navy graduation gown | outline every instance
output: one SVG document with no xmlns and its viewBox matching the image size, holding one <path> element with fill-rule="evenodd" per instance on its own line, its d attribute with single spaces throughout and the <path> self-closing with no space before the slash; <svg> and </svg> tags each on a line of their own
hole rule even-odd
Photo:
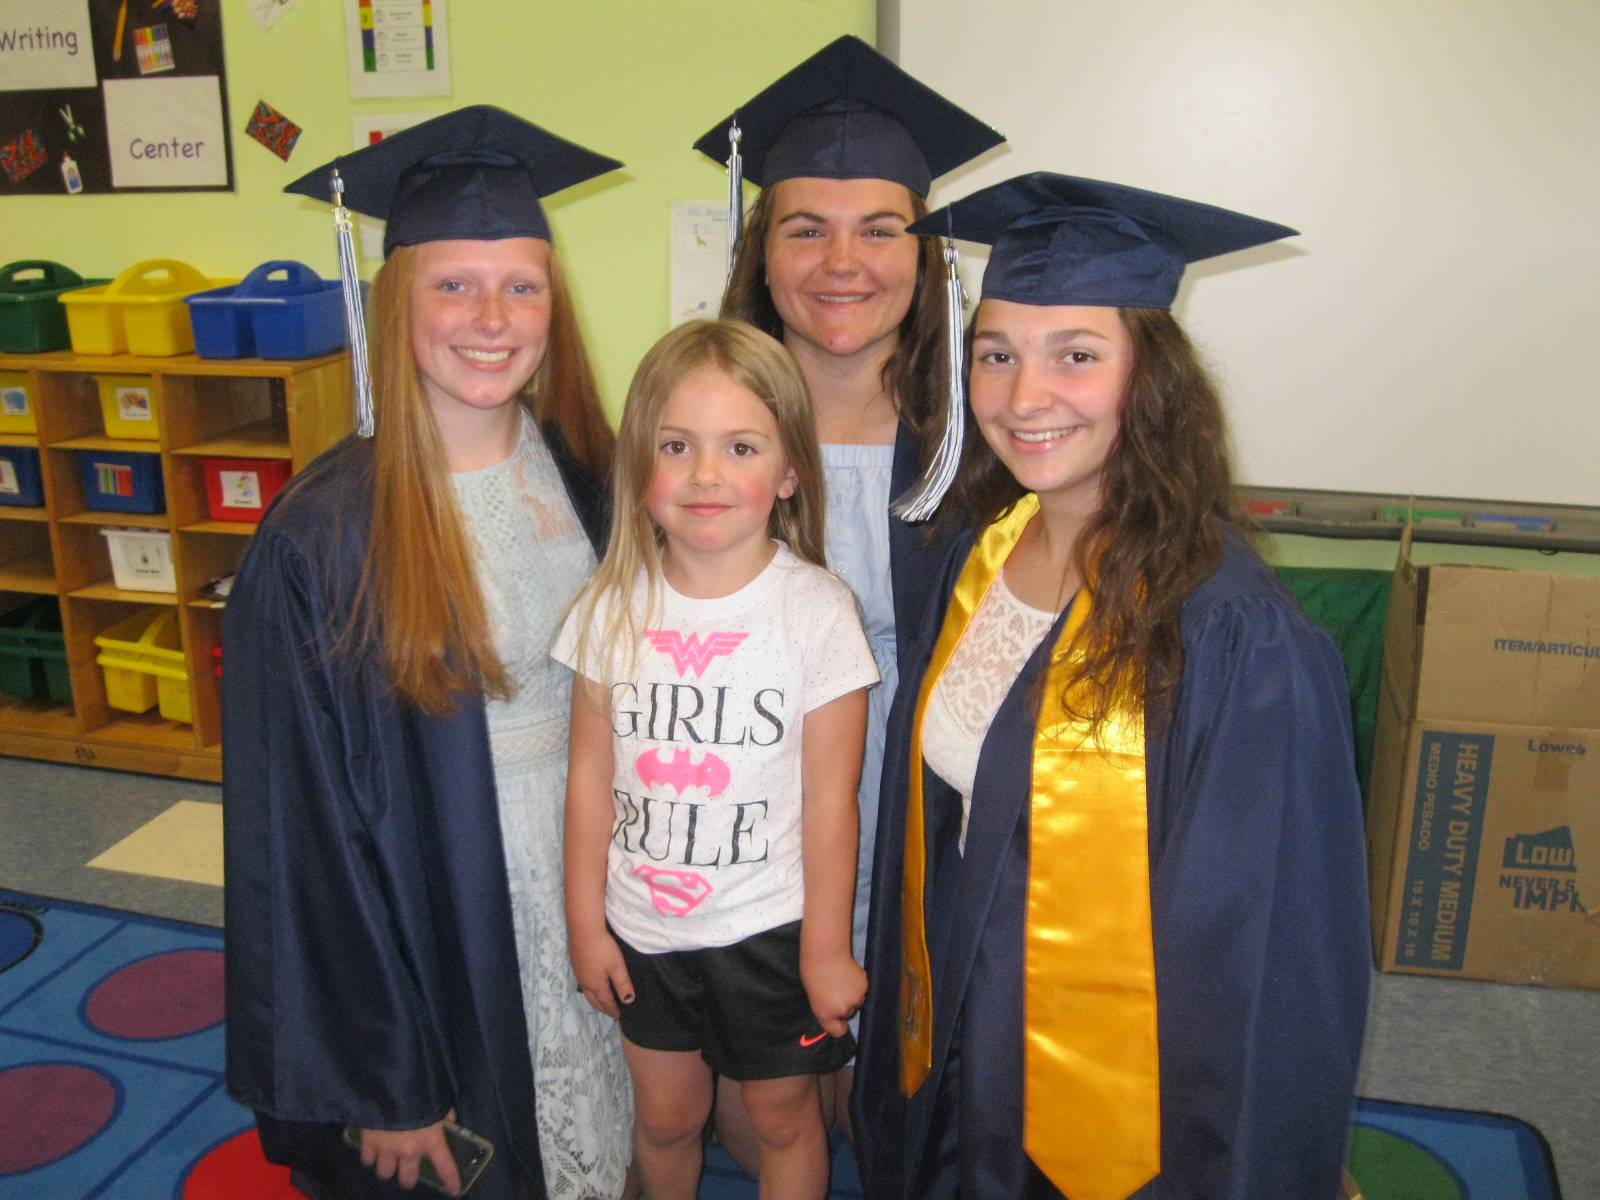
<svg viewBox="0 0 1600 1200">
<path fill-rule="evenodd" d="M 936 523 L 909 524 L 890 513 L 886 515 L 889 527 L 890 569 L 895 617 L 897 660 L 901 679 L 906 679 L 908 648 L 914 644 L 928 598 L 933 589 L 940 565 L 945 542 Z M 919 480 L 923 472 L 916 438 L 905 423 L 898 425 L 891 471 L 891 502 L 905 493 Z"/>
<path fill-rule="evenodd" d="M 545 1195 L 535 1122 L 533 1083 L 487 726 L 482 702 L 468 699 L 443 716 L 429 716 L 394 696 L 379 666 L 335 653 L 364 560 L 370 517 L 370 444 L 349 438 L 293 480 L 267 514 L 241 566 L 226 611 L 223 698 L 227 1048 L 226 1081 L 230 1094 L 256 1112 L 266 1156 L 312 1176 L 341 1197 L 399 1197 L 409 1194 L 379 1180 L 341 1140 L 342 1126 L 405 1129 L 430 1125 L 454 1106 L 460 1121 L 494 1142 L 497 1152 L 472 1193 L 486 1199 Z M 604 536 L 604 497 L 552 430 L 544 432 L 580 522 L 598 548 Z"/>
<path fill-rule="evenodd" d="M 1330 640 L 1310 623 L 1242 539 L 1230 533 L 1224 563 L 1187 601 L 1181 616 L 1186 668 L 1170 717 L 1147 726 L 1148 825 L 1160 1060 L 1162 1171 L 1135 1197 L 1253 1200 L 1337 1195 L 1367 1005 L 1370 970 L 1362 825 L 1342 664 Z M 980 755 L 964 858 L 956 851 L 960 796 L 930 771 L 924 775 L 929 850 L 927 901 L 935 1019 L 932 1073 L 909 1102 L 899 1092 L 900 895 L 911 716 L 946 604 L 974 539 L 965 534 L 947 555 L 891 720 L 875 865 L 867 967 L 872 984 L 863 1018 L 852 1108 L 866 1192 L 869 1197 L 1058 1196 L 1022 1149 L 1023 977 L 1033 725 L 1030 692 L 1060 629 L 1059 621 L 1004 699 Z"/>
</svg>

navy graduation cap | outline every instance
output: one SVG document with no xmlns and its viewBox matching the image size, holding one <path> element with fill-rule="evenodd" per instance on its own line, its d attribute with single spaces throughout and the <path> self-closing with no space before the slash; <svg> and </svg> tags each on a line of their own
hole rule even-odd
<svg viewBox="0 0 1600 1200">
<path fill-rule="evenodd" d="M 994 245 L 981 287 L 984 297 L 1041 306 L 1171 307 L 1186 264 L 1296 235 L 1291 228 L 1202 203 L 1101 181 L 1038 171 L 988 187 L 931 214 L 909 227 L 916 234 L 937 234 Z"/>
<path fill-rule="evenodd" d="M 387 221 L 384 245 L 385 257 L 396 246 L 451 239 L 492 240 L 528 236 L 551 241 L 551 231 L 538 199 L 622 166 L 621 162 L 590 151 L 500 108 L 479 104 L 443 114 L 319 166 L 287 186 L 285 191 L 331 201 L 330 178 L 336 169 L 344 182 L 344 202 L 356 211 Z"/>
<path fill-rule="evenodd" d="M 736 125 L 744 175 L 763 188 L 786 178 L 883 179 L 903 184 L 925 198 L 933 180 L 1004 141 L 1004 136 L 933 91 L 856 37 L 844 35 L 770 84 L 701 137 L 694 147 L 721 164 L 727 158 L 731 127 Z"/>
<path fill-rule="evenodd" d="M 384 256 L 397 247 L 444 240 L 500 240 L 518 237 L 553 238 L 538 199 L 621 166 L 620 162 L 578 146 L 502 109 L 480 104 L 440 115 L 320 166 L 288 185 L 284 191 L 332 202 L 359 437 L 372 437 L 375 424 L 363 305 L 349 209 L 386 221 Z"/>
<path fill-rule="evenodd" d="M 909 227 L 911 233 L 993 244 L 982 287 L 982 297 L 1039 306 L 1171 307 L 1187 263 L 1278 240 L 1297 233 L 1290 228 L 1198 202 L 1100 181 L 1038 171 L 982 189 L 923 218 Z M 917 490 L 895 505 L 907 520 L 922 519 L 934 511 L 953 480 L 964 434 L 960 400 L 948 405 L 946 442 Z M 948 353 L 953 379 L 963 375 L 960 317 L 950 323 Z"/>
</svg>

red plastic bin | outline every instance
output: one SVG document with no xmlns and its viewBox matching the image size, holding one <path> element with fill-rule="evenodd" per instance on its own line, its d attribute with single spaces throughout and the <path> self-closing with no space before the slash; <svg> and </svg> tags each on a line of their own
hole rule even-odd
<svg viewBox="0 0 1600 1200">
<path fill-rule="evenodd" d="M 288 460 L 219 458 L 203 457 L 202 461 L 209 511 L 215 521 L 258 522 L 278 492 L 291 476 L 291 464 Z"/>
</svg>

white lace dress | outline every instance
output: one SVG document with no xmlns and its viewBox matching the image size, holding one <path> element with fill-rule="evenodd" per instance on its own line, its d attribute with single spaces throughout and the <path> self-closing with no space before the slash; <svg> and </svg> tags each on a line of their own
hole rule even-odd
<svg viewBox="0 0 1600 1200">
<path fill-rule="evenodd" d="M 958 846 L 963 854 L 981 749 L 998 710 L 1034 651 L 1056 622 L 1058 614 L 1036 609 L 1022 602 L 1009 589 L 1002 573 L 987 593 L 932 691 L 923 719 L 923 755 L 926 765 L 961 794 L 962 814 Z"/>
<path fill-rule="evenodd" d="M 499 653 L 517 690 L 513 699 L 486 705 L 535 1081 L 539 1139 L 547 1190 L 552 1200 L 612 1199 L 621 1193 L 631 1155 L 632 1099 L 617 1023 L 592 1009 L 578 992 L 568 956 L 563 897 L 563 823 L 571 673 L 549 657 L 549 646 L 566 604 L 596 567 L 592 550 L 573 511 L 552 458 L 532 422 L 527 421 L 516 454 L 501 464 L 452 476 L 460 506 L 478 553 L 478 571 Z"/>
</svg>

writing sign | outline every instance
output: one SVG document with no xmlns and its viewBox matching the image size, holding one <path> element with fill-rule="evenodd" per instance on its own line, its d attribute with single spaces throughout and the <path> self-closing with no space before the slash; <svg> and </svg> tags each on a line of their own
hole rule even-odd
<svg viewBox="0 0 1600 1200">
<path fill-rule="evenodd" d="M 6 0 L 0 7 L 0 92 L 94 87 L 97 82 L 88 0 Z"/>
</svg>

